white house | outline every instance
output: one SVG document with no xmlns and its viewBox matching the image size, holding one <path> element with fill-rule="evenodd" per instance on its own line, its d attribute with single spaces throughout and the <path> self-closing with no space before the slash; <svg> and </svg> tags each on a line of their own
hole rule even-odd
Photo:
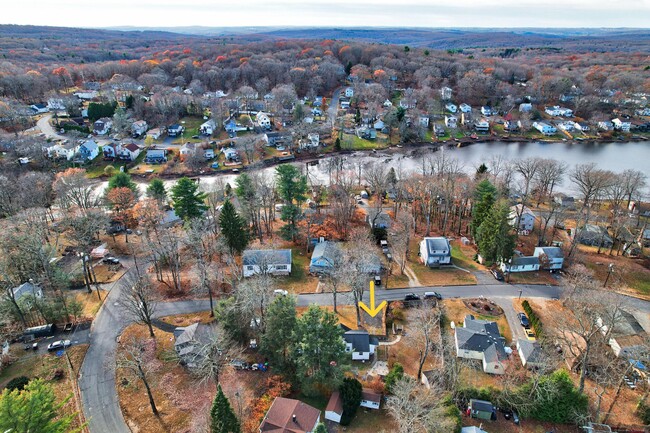
<svg viewBox="0 0 650 433">
<path fill-rule="evenodd" d="M 47 103 L 47 107 L 49 110 L 58 111 L 62 111 L 66 109 L 65 105 L 62 99 L 52 98 L 50 98 Z"/>
<path fill-rule="evenodd" d="M 36 113 L 34 114 L 40 114 L 49 112 L 49 108 L 44 104 L 34 104 L 29 107 Z"/>
<path fill-rule="evenodd" d="M 221 150 L 226 160 L 226 161 L 233 162 L 238 162 L 240 159 L 238 151 L 234 148 L 230 147 L 225 147 L 221 149 Z"/>
<path fill-rule="evenodd" d="M 133 136 L 138 137 L 144 135 L 147 131 L 148 127 L 147 122 L 143 120 L 133 122 L 131 127 L 132 133 Z"/>
<path fill-rule="evenodd" d="M 347 87 L 345 90 L 345 97 L 350 98 L 352 98 L 354 95 L 354 89 L 351 87 Z"/>
<path fill-rule="evenodd" d="M 533 108 L 532 104 L 530 103 L 521 103 L 519 106 L 519 111 L 522 112 L 531 112 Z"/>
<path fill-rule="evenodd" d="M 101 118 L 94 122 L 93 127 L 93 132 L 98 135 L 104 135 L 108 134 L 111 128 L 113 123 L 111 119 L 109 118 L 103 117 L 105 118 Z"/>
<path fill-rule="evenodd" d="M 212 135 L 217 130 L 217 126 L 216 122 L 212 119 L 207 120 L 207 121 L 200 125 L 199 130 L 201 134 L 206 135 Z"/>
<path fill-rule="evenodd" d="M 69 161 L 73 159 L 79 147 L 75 142 L 69 142 L 71 143 L 58 144 L 48 149 L 48 156 L 52 157 L 65 159 Z"/>
<path fill-rule="evenodd" d="M 139 146 L 132 142 L 122 146 L 118 153 L 119 158 L 123 160 L 135 161 L 141 152 Z"/>
<path fill-rule="evenodd" d="M 91 100 L 98 96 L 98 92 L 93 90 L 94 91 L 90 91 L 78 92 L 72 94 L 81 100 Z"/>
<path fill-rule="evenodd" d="M 612 130 L 614 127 L 613 123 L 610 121 L 599 121 L 598 124 L 598 128 L 602 130 L 607 131 Z"/>
<path fill-rule="evenodd" d="M 162 128 L 154 128 L 146 132 L 147 137 L 151 137 L 154 140 L 158 140 L 161 136 L 163 132 L 164 131 L 160 129 Z"/>
<path fill-rule="evenodd" d="M 529 208 L 522 205 L 523 204 L 518 204 L 514 206 L 511 206 L 510 211 L 508 218 L 510 225 L 517 228 L 520 230 L 532 231 L 536 220 L 536 216 Z M 517 222 L 519 222 L 518 228 Z"/>
<path fill-rule="evenodd" d="M 481 110 L 482 115 L 487 116 L 491 116 L 493 112 L 492 111 L 491 107 L 487 106 L 483 106 L 482 105 Z"/>
<path fill-rule="evenodd" d="M 425 237 L 420 243 L 419 257 L 423 264 L 430 267 L 436 267 L 440 265 L 451 263 L 451 247 L 447 238 L 443 237 Z"/>
<path fill-rule="evenodd" d="M 485 133 L 489 132 L 489 123 L 487 119 L 483 118 L 480 118 L 482 119 L 476 121 L 474 124 L 474 129 L 478 132 Z"/>
<path fill-rule="evenodd" d="M 418 121 L 420 126 L 427 128 L 428 128 L 430 120 L 428 116 L 419 116 Z"/>
<path fill-rule="evenodd" d="M 367 388 L 362 388 L 362 396 L 360 404 L 361 407 L 378 410 L 380 407 L 381 398 L 381 394 L 378 393 Z"/>
<path fill-rule="evenodd" d="M 515 256 L 507 262 L 501 262 L 500 268 L 504 273 L 508 273 L 529 272 L 538 271 L 540 267 L 540 262 L 538 257 L 532 256 Z"/>
<path fill-rule="evenodd" d="M 457 122 L 458 120 L 456 116 L 450 115 L 445 115 L 445 120 L 444 118 L 445 124 L 448 128 L 456 128 L 457 126 Z"/>
<path fill-rule="evenodd" d="M 533 122 L 533 127 L 539 131 L 541 133 L 545 135 L 550 136 L 556 133 L 557 129 L 553 126 L 547 123 L 543 122 Z"/>
<path fill-rule="evenodd" d="M 325 419 L 338 423 L 340 423 L 343 412 L 343 402 L 339 391 L 334 391 L 331 395 L 325 410 Z"/>
<path fill-rule="evenodd" d="M 569 117 L 573 117 L 573 112 L 571 109 L 563 107 L 557 106 L 553 106 L 551 107 L 545 107 L 545 111 L 548 115 L 555 116 Z"/>
<path fill-rule="evenodd" d="M 163 149 L 151 148 L 146 151 L 145 162 L 148 163 L 160 163 L 167 162 L 167 150 Z"/>
<path fill-rule="evenodd" d="M 393 103 L 388 99 L 387 99 L 383 102 L 383 106 L 387 108 L 393 106 Z"/>
<path fill-rule="evenodd" d="M 343 338 L 346 344 L 346 352 L 351 353 L 352 357 L 352 360 L 359 361 L 357 360 L 365 361 L 369 360 L 372 355 L 374 355 L 376 347 L 379 345 L 378 338 L 370 337 L 368 332 L 364 330 L 351 330 L 344 333 Z"/>
<path fill-rule="evenodd" d="M 612 121 L 614 128 L 614 129 L 619 130 L 623 132 L 629 132 L 631 127 L 631 122 L 627 121 L 624 121 L 618 118 L 612 119 Z"/>
<path fill-rule="evenodd" d="M 441 94 L 441 98 L 444 100 L 448 100 L 452 98 L 452 89 L 448 87 L 442 87 L 440 91 Z"/>
<path fill-rule="evenodd" d="M 451 103 L 447 103 L 445 106 L 446 110 L 452 113 L 456 113 L 457 111 L 457 107 L 455 104 Z"/>
<path fill-rule="evenodd" d="M 531 341 L 527 339 L 518 339 L 516 345 L 517 351 L 523 366 L 526 367 L 539 367 L 543 366 L 542 357 L 542 352 L 539 343 Z"/>
<path fill-rule="evenodd" d="M 257 274 L 288 275 L 291 273 L 292 261 L 292 252 L 289 248 L 282 250 L 245 250 L 242 257 L 243 277 L 249 277 Z"/>
<path fill-rule="evenodd" d="M 271 122 L 269 117 L 266 113 L 259 111 L 256 115 L 256 122 L 260 128 L 269 129 L 271 128 Z"/>
<path fill-rule="evenodd" d="M 461 103 L 463 104 L 460 104 L 459 108 L 462 113 L 471 113 L 472 109 L 471 106 L 465 103 Z"/>
<path fill-rule="evenodd" d="M 43 293 L 39 285 L 32 283 L 30 279 L 30 282 L 26 282 L 12 289 L 13 295 L 15 300 L 18 301 L 22 298 L 26 296 L 31 296 L 38 299 L 43 299 Z"/>
<path fill-rule="evenodd" d="M 190 142 L 186 142 L 180 149 L 179 152 L 182 157 L 186 157 L 195 153 L 197 148 L 197 143 Z"/>
<path fill-rule="evenodd" d="M 183 126 L 177 124 L 173 124 L 175 125 L 172 125 L 167 128 L 167 132 L 169 137 L 175 137 L 182 134 L 183 133 L 185 129 Z"/>
<path fill-rule="evenodd" d="M 563 268 L 564 255 L 562 249 L 558 247 L 535 247 L 534 251 L 533 256 L 540 258 L 540 268 L 550 270 L 559 270 Z"/>
<path fill-rule="evenodd" d="M 204 149 L 204 158 L 207 160 L 213 159 L 216 156 L 213 148 L 211 147 Z"/>
<path fill-rule="evenodd" d="M 497 323 L 493 322 L 475 319 L 472 315 L 467 315 L 464 320 L 463 327 L 456 326 L 455 331 L 455 344 L 457 355 L 459 358 L 482 360 L 483 372 L 494 374 L 504 374 L 505 370 L 505 362 L 508 357 L 505 346 L 505 340 L 500 334 Z"/>
</svg>

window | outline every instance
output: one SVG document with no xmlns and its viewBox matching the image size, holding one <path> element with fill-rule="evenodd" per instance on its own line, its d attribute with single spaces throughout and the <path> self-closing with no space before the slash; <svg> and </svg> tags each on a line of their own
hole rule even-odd
<svg viewBox="0 0 650 433">
<path fill-rule="evenodd" d="M 287 270 L 288 268 L 288 266 L 286 265 L 277 265 L 276 268 L 278 270 Z"/>
<path fill-rule="evenodd" d="M 245 268 L 248 268 L 246 269 L 250 271 L 254 270 L 254 266 L 250 265 L 249 265 Z"/>
</svg>

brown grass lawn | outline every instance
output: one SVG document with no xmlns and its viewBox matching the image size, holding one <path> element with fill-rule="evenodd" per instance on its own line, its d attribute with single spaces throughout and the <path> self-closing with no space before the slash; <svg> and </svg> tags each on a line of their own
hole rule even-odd
<svg viewBox="0 0 650 433">
<path fill-rule="evenodd" d="M 418 262 L 419 263 L 411 263 L 410 266 L 420 282 L 424 285 L 429 286 L 442 286 L 465 285 L 474 285 L 478 282 L 472 274 L 456 268 L 448 267 L 443 267 L 435 269 L 432 269 Z"/>
<path fill-rule="evenodd" d="M 344 427 L 337 424 L 333 429 L 328 429 L 329 433 L 347 432 L 360 433 L 391 433 L 397 431 L 398 426 L 385 408 L 380 409 L 379 411 L 362 408 L 359 408 L 355 417 L 350 426 Z"/>
<path fill-rule="evenodd" d="M 506 318 L 503 314 L 499 316 L 493 316 L 477 314 L 469 309 L 464 305 L 463 300 L 457 299 L 445 299 L 440 303 L 445 307 L 447 320 L 454 322 L 456 326 L 462 326 L 465 316 L 471 314 L 478 319 L 493 321 L 497 323 L 500 333 L 506 340 L 507 344 L 510 344 L 512 335 L 511 330 Z"/>
<path fill-rule="evenodd" d="M 30 378 L 41 378 L 52 385 L 58 401 L 62 401 L 70 395 L 70 400 L 62 407 L 62 414 L 79 413 L 73 423 L 73 428 L 77 428 L 83 424 L 84 420 L 80 404 L 79 395 L 74 393 L 77 387 L 77 376 L 89 345 L 82 345 L 74 346 L 66 351 L 73 367 L 71 371 L 65 356 L 60 358 L 52 354 L 37 355 L 31 352 L 25 352 L 20 344 L 13 344 L 10 350 L 11 354 L 17 356 L 18 360 L 3 370 L 0 376 L 0 390 L 12 379 L 21 376 L 26 376 Z M 58 370 L 63 371 L 63 378 L 58 380 L 53 379 L 54 372 Z"/>
<path fill-rule="evenodd" d="M 152 413 L 144 387 L 140 381 L 118 370 L 116 382 L 120 404 L 126 421 L 134 432 L 142 433 L 183 432 L 206 431 L 209 412 L 216 390 L 212 383 L 201 384 L 183 367 L 179 365 L 173 353 L 173 335 L 156 329 L 156 358 L 153 362 L 154 371 L 151 377 L 154 399 L 161 415 L 158 419 Z M 252 408 L 251 400 L 261 395 L 263 385 L 267 376 L 259 372 L 237 372 L 229 369 L 219 381 L 237 414 L 241 411 L 242 419 L 247 419 Z M 130 338 L 148 339 L 148 332 L 146 327 L 139 325 L 132 325 L 125 330 L 121 337 L 122 341 Z M 168 318 L 172 323 L 176 323 L 176 318 Z M 187 318 L 181 317 L 181 322 Z"/>
<path fill-rule="evenodd" d="M 593 247 L 580 246 L 579 249 L 581 253 L 578 258 L 594 275 L 595 279 L 604 284 L 607 277 L 610 262 L 614 265 L 614 270 L 608 282 L 608 286 L 622 292 L 640 296 L 646 299 L 650 299 L 650 259 L 637 259 L 626 257 L 607 254 L 609 250 L 602 250 L 601 254 L 597 254 L 597 248 Z"/>
<path fill-rule="evenodd" d="M 547 271 L 540 271 L 536 272 L 529 272 L 511 273 L 509 277 L 509 282 L 512 284 L 538 284 L 557 285 L 560 283 Z"/>
<path fill-rule="evenodd" d="M 206 312 L 193 313 L 181 315 L 161 317 L 161 321 L 174 325 L 178 327 L 183 327 L 191 325 L 195 323 L 200 323 L 205 324 L 210 323 L 215 319 L 212 317 L 210 317 L 210 311 L 204 311 Z"/>
<path fill-rule="evenodd" d="M 82 317 L 89 318 L 94 318 L 98 311 L 101 305 L 108 294 L 106 291 L 100 289 L 99 291 L 102 301 L 98 299 L 97 291 L 93 289 L 92 293 L 88 293 L 85 289 L 74 292 L 71 296 L 72 296 L 83 305 Z"/>
<path fill-rule="evenodd" d="M 398 343 L 392 345 L 379 347 L 382 350 L 388 350 L 388 360 L 389 366 L 393 365 L 395 362 L 399 362 L 404 368 L 405 373 L 413 376 L 417 375 L 419 360 L 419 352 L 421 345 L 420 338 L 409 327 L 409 318 L 414 310 L 404 309 L 405 319 L 402 323 L 404 327 L 404 334 Z M 434 354 L 430 353 L 423 367 L 423 371 L 427 371 L 440 365 L 440 359 L 436 358 Z M 436 336 L 433 341 L 439 341 Z"/>
<path fill-rule="evenodd" d="M 93 269 L 98 282 L 101 283 L 108 283 L 116 281 L 126 272 L 126 268 L 121 265 L 110 265 L 99 262 L 93 266 Z"/>
</svg>

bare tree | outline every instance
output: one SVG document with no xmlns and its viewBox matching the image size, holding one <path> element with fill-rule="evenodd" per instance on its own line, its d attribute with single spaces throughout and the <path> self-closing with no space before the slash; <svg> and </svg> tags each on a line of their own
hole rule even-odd
<svg viewBox="0 0 650 433">
<path fill-rule="evenodd" d="M 552 199 L 552 197 L 555 186 L 560 185 L 567 170 L 567 163 L 553 159 L 541 159 L 539 162 L 538 169 L 534 177 L 534 186 L 537 190 L 537 198 L 538 206 L 543 200 Z"/>
<path fill-rule="evenodd" d="M 132 271 L 125 274 L 122 280 L 123 290 L 124 288 L 121 304 L 122 308 L 133 321 L 147 326 L 151 338 L 155 337 L 152 323 L 157 306 L 158 300 L 158 295 L 151 283 L 149 277 L 141 272 L 136 257 L 136 262 Z"/>
<path fill-rule="evenodd" d="M 266 327 L 266 312 L 273 299 L 274 291 L 276 287 L 273 278 L 268 272 L 269 268 L 267 264 L 259 264 L 262 270 L 261 274 L 250 277 L 241 282 L 237 287 L 235 292 L 235 296 L 237 307 L 242 313 L 242 315 L 254 315 L 251 324 L 259 333 L 264 334 Z M 266 259 L 270 262 L 270 258 Z"/>
<path fill-rule="evenodd" d="M 159 413 L 154 400 L 150 382 L 152 373 L 154 369 L 151 359 L 155 357 L 155 348 L 150 347 L 142 341 L 131 340 L 125 343 L 121 343 L 116 357 L 116 367 L 126 372 L 142 382 L 146 389 L 151 409 L 154 415 L 158 417 Z"/>
<path fill-rule="evenodd" d="M 197 366 L 191 371 L 201 382 L 210 381 L 215 384 L 219 384 L 220 379 L 224 372 L 231 367 L 232 360 L 238 358 L 242 353 L 241 348 L 228 338 L 222 328 L 214 325 L 211 330 L 213 335 L 207 343 L 199 347 L 192 362 Z"/>
<path fill-rule="evenodd" d="M 196 262 L 194 268 L 194 273 L 198 283 L 196 289 L 200 294 L 205 295 L 207 292 L 210 302 L 210 315 L 212 318 L 214 314 L 213 295 L 212 288 L 215 282 L 213 277 L 217 274 L 216 265 L 213 260 L 218 250 L 217 242 L 214 233 L 209 230 L 214 223 L 206 219 L 195 219 L 191 221 L 189 229 L 187 230 L 188 242 L 188 246 Z"/>
<path fill-rule="evenodd" d="M 621 175 L 623 182 L 625 194 L 627 199 L 627 203 L 626 207 L 629 207 L 631 201 L 639 195 L 644 189 L 647 185 L 647 175 L 641 171 L 629 169 L 624 171 Z"/>
<path fill-rule="evenodd" d="M 437 338 L 440 334 L 440 327 L 442 314 L 440 309 L 433 308 L 429 302 L 425 302 L 417 309 L 412 311 L 410 318 L 410 326 L 415 335 L 417 341 L 419 357 L 418 362 L 418 368 L 417 379 L 421 380 L 422 372 L 424 366 Z"/>
</svg>

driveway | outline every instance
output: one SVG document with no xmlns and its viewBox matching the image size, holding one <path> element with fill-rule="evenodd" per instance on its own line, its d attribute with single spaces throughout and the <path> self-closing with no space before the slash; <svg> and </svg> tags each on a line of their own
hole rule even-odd
<svg viewBox="0 0 650 433">
<path fill-rule="evenodd" d="M 521 325 L 517 316 L 520 311 L 515 310 L 513 303 L 514 298 L 496 297 L 491 299 L 503 309 L 506 318 L 510 327 L 512 334 L 511 338 L 513 343 L 520 339 L 525 339 L 527 338 L 525 334 L 524 329 Z"/>
<path fill-rule="evenodd" d="M 47 138 L 64 140 L 68 138 L 64 136 L 57 133 L 51 125 L 50 122 L 53 114 L 49 113 L 40 118 L 37 122 L 37 126 L 40 130 Z"/>
</svg>

